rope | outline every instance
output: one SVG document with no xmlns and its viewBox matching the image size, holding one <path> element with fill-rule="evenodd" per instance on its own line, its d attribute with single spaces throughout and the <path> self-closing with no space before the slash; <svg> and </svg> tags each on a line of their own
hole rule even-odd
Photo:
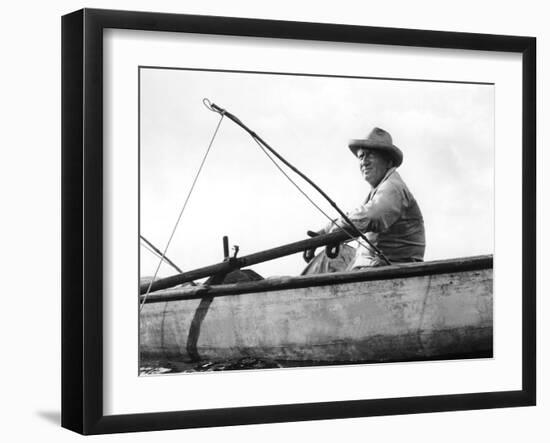
<svg viewBox="0 0 550 443">
<path fill-rule="evenodd" d="M 279 170 L 296 188 L 306 199 L 326 217 L 332 222 L 334 223 L 334 220 L 321 208 L 303 191 L 300 187 L 281 167 L 271 156 L 263 146 L 259 142 L 256 138 L 253 139 L 264 153 Z"/>
<path fill-rule="evenodd" d="M 249 133 L 256 142 L 262 144 L 280 160 L 292 170 L 305 180 L 325 198 L 341 216 L 348 226 L 354 229 L 359 237 L 365 241 L 370 246 L 369 250 L 373 252 L 380 257 L 389 265 L 392 263 L 389 260 L 378 248 L 369 241 L 366 237 L 337 205 L 323 190 L 304 174 L 280 155 L 255 133 L 246 127 L 238 118 L 235 122 Z M 346 233 L 350 238 L 350 239 L 359 241 L 356 237 L 345 230 L 340 226 L 339 226 L 329 217 L 332 222 Z M 224 110 L 223 111 L 223 115 L 227 115 L 229 118 L 233 119 L 231 114 Z"/>
<path fill-rule="evenodd" d="M 142 301 L 139 310 L 142 310 L 150 291 L 152 285 L 156 278 L 162 263 L 165 259 L 166 254 L 182 216 L 185 209 L 196 184 L 199 176 L 201 172 L 219 129 L 222 121 L 224 117 L 224 113 L 220 113 L 221 117 L 216 127 L 198 170 L 195 176 L 192 184 L 178 217 L 171 234 L 165 247 L 160 260 L 153 277 L 148 286 L 148 288 L 142 299 Z"/>
<path fill-rule="evenodd" d="M 325 212 L 320 206 L 316 204 L 302 188 L 292 179 L 272 157 L 260 142 L 254 138 L 253 139 L 260 148 L 276 167 L 305 198 L 324 216 L 334 225 L 341 229 L 345 233 L 349 236 L 351 240 L 355 240 L 358 244 L 362 246 L 368 250 L 374 252 L 364 243 L 359 239 L 354 237 L 351 232 L 345 229 L 345 227 L 340 225 Z"/>
</svg>

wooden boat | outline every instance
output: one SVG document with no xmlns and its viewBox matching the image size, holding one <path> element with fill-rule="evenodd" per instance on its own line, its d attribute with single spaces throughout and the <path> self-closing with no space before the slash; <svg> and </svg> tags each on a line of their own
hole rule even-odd
<svg viewBox="0 0 550 443">
<path fill-rule="evenodd" d="M 220 284 L 229 273 L 264 261 L 304 251 L 308 252 L 319 246 L 327 246 L 328 255 L 340 243 L 358 236 L 387 263 L 391 263 L 364 235 L 326 193 L 308 177 L 284 158 L 238 118 L 205 98 L 203 102 L 208 109 L 228 118 L 248 133 L 272 159 L 277 159 L 312 186 L 339 214 L 347 228 L 239 258 L 229 258 L 227 240 L 224 241 L 224 262 L 140 285 L 141 302 L 140 319 L 140 350 L 142 358 L 175 359 L 190 361 L 235 359 L 249 357 L 281 361 L 315 362 L 328 364 L 338 362 L 374 362 L 461 357 L 492 357 L 492 256 L 382 267 L 355 272 L 346 272 L 272 279 L 234 284 Z M 168 288 L 205 277 L 211 277 L 210 284 L 173 289 Z"/>
<path fill-rule="evenodd" d="M 351 272 L 279 278 L 233 284 L 201 285 L 159 290 L 148 295 L 140 315 L 140 350 L 142 358 L 188 361 L 212 361 L 250 357 L 291 362 L 315 362 L 319 364 L 363 362 L 382 362 L 493 356 L 493 256 L 477 256 L 468 258 L 396 265 Z"/>
</svg>

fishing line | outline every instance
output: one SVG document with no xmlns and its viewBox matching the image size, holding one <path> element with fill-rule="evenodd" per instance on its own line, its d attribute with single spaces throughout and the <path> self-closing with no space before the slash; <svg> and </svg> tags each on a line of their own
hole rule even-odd
<svg viewBox="0 0 550 443">
<path fill-rule="evenodd" d="M 257 139 L 253 137 L 253 139 L 260 148 L 264 153 L 284 176 L 293 184 L 296 188 L 317 210 L 328 219 L 331 223 L 339 228 L 350 237 L 350 240 L 355 240 L 360 245 L 372 252 L 374 252 L 365 244 L 360 240 L 352 235 L 352 233 L 346 230 L 344 226 L 341 226 L 324 211 L 320 206 L 316 204 L 302 188 L 291 178 L 275 160 L 264 147 Z"/>
<path fill-rule="evenodd" d="M 198 170 L 195 176 L 182 208 L 180 212 L 171 234 L 165 247 L 160 260 L 153 277 L 149 284 L 146 292 L 142 299 L 139 310 L 142 310 L 150 291 L 151 287 L 157 276 L 159 270 L 165 258 L 167 251 L 175 233 L 178 225 L 192 193 L 205 163 L 207 157 L 210 151 L 223 119 L 226 113 L 220 113 L 220 119 L 216 127 Z"/>
<path fill-rule="evenodd" d="M 253 139 L 264 153 L 279 170 L 296 188 L 306 199 L 326 217 L 332 222 L 334 223 L 330 216 L 311 199 L 305 191 L 301 189 L 299 185 L 291 178 L 273 158 L 261 144 L 259 141 L 254 138 Z"/>
</svg>

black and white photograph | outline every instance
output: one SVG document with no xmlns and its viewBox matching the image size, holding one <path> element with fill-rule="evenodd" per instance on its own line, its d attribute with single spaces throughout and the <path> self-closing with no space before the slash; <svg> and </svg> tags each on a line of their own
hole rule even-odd
<svg viewBox="0 0 550 443">
<path fill-rule="evenodd" d="M 166 66 L 142 66 L 138 67 L 139 210 L 139 376 L 238 370 L 281 370 L 298 367 L 375 364 L 493 358 L 493 285 L 495 162 L 495 87 L 494 83 L 321 75 L 304 72 L 249 72 Z"/>
<path fill-rule="evenodd" d="M 287 429 L 286 439 L 338 439 L 350 435 L 401 439 L 420 434 L 424 440 L 455 440 L 536 437 L 540 417 L 538 385 L 537 295 L 540 289 L 540 201 L 541 165 L 537 160 L 537 76 L 542 22 L 509 27 L 500 17 L 526 18 L 525 13 L 465 6 L 431 15 L 436 9 L 407 4 L 407 12 L 380 4 L 331 10 L 348 13 L 343 17 L 294 4 L 287 15 L 266 15 L 228 5 L 224 11 L 197 4 L 191 11 L 112 10 L 88 8 L 63 13 L 61 20 L 61 175 L 61 274 L 61 340 L 61 378 L 61 426 L 82 435 L 183 430 L 202 439 L 197 428 L 220 428 L 214 439 L 232 440 L 232 429 L 264 427 L 250 439 L 282 440 L 275 427 Z M 20 349 L 41 351 L 45 328 L 24 328 L 30 341 Z M 51 368 L 40 358 L 25 374 L 25 383 Z M 37 78 L 35 69 L 26 69 L 21 78 Z M 24 323 L 10 323 L 15 338 Z M 17 265 L 29 264 L 30 250 L 21 248 L 26 258 Z M 335 423 L 335 432 L 327 432 L 327 419 Z M 368 430 L 352 425 L 368 421 Z M 20 291 L 8 291 L 8 302 Z"/>
<path fill-rule="evenodd" d="M 90 435 L 93 443 L 211 443 L 340 443 L 348 440 L 415 443 L 546 442 L 549 434 L 550 386 L 543 378 L 550 370 L 550 272 L 550 156 L 544 142 L 550 140 L 550 29 L 545 2 L 396 0 L 390 2 L 236 1 L 58 0 L 50 1 L 5 2 L 2 32 L 2 237 L 4 287 L 2 301 L 2 442 L 75 443 Z"/>
</svg>

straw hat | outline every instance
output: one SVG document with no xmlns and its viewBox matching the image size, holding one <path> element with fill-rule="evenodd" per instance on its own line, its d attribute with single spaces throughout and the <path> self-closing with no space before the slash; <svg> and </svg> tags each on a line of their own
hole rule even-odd
<svg viewBox="0 0 550 443">
<path fill-rule="evenodd" d="M 386 131 L 376 126 L 365 139 L 353 139 L 349 141 L 349 147 L 353 154 L 357 156 L 357 150 L 361 148 L 376 149 L 385 152 L 390 155 L 394 162 L 396 167 L 401 166 L 403 159 L 403 154 L 401 150 L 393 144 L 391 135 Z"/>
</svg>

